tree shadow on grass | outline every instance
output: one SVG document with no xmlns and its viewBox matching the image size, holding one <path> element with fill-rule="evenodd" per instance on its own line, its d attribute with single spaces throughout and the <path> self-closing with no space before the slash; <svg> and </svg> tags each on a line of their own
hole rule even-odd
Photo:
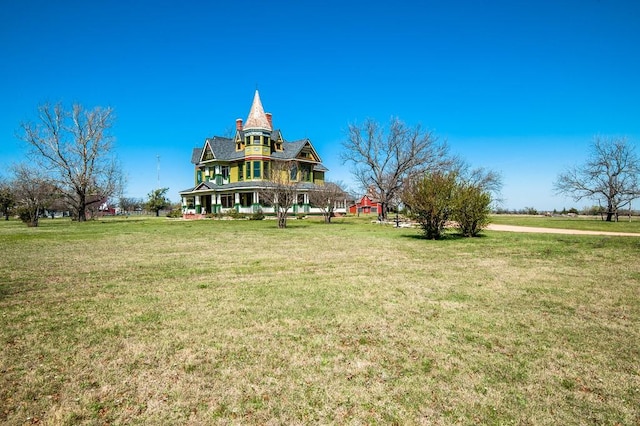
<svg viewBox="0 0 640 426">
<path fill-rule="evenodd" d="M 406 238 L 418 240 L 429 241 L 443 242 L 452 241 L 466 240 L 483 239 L 488 237 L 486 234 L 482 233 L 477 236 L 473 237 L 464 237 L 461 233 L 451 232 L 446 232 L 441 238 L 437 239 L 431 239 L 426 237 L 423 233 L 409 234 L 402 235 L 402 238 Z"/>
</svg>

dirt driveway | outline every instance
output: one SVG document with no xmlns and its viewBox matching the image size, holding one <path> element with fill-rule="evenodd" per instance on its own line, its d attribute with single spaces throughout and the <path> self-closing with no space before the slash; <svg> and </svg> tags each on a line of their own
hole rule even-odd
<svg viewBox="0 0 640 426">
<path fill-rule="evenodd" d="M 598 231 L 576 230 L 565 229 L 545 228 L 537 227 L 515 226 L 511 225 L 489 224 L 486 230 L 529 233 L 549 233 L 560 234 L 583 235 L 596 235 L 619 236 L 631 236 L 640 237 L 640 233 L 611 232 L 607 231 Z"/>
</svg>

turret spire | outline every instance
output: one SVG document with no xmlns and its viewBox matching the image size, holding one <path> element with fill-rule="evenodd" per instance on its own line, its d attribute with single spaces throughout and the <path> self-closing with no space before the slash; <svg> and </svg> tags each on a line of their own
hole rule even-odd
<svg viewBox="0 0 640 426">
<path fill-rule="evenodd" d="M 243 128 L 244 130 L 253 129 L 272 130 L 272 126 L 267 116 L 264 111 L 260 98 L 258 90 L 256 89 L 252 105 L 247 119 L 245 123 Z"/>
</svg>

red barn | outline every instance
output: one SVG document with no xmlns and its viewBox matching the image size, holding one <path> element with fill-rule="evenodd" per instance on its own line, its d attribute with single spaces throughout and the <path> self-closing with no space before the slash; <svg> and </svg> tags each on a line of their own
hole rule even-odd
<svg viewBox="0 0 640 426">
<path fill-rule="evenodd" d="M 382 206 L 379 202 L 374 200 L 368 195 L 364 195 L 357 203 L 349 207 L 349 214 L 374 214 L 378 215 L 382 213 Z"/>
</svg>

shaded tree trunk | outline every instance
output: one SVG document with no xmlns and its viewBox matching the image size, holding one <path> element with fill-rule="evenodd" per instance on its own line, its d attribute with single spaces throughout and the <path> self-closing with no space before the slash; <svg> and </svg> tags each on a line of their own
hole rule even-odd
<svg viewBox="0 0 640 426">
<path fill-rule="evenodd" d="M 286 229 L 286 212 L 278 212 L 278 228 L 284 229 L 285 227 Z"/>
<path fill-rule="evenodd" d="M 84 194 L 80 193 L 78 194 L 79 198 L 77 216 L 78 223 L 79 222 L 84 222 L 87 220 L 86 211 L 86 198 Z"/>
</svg>

